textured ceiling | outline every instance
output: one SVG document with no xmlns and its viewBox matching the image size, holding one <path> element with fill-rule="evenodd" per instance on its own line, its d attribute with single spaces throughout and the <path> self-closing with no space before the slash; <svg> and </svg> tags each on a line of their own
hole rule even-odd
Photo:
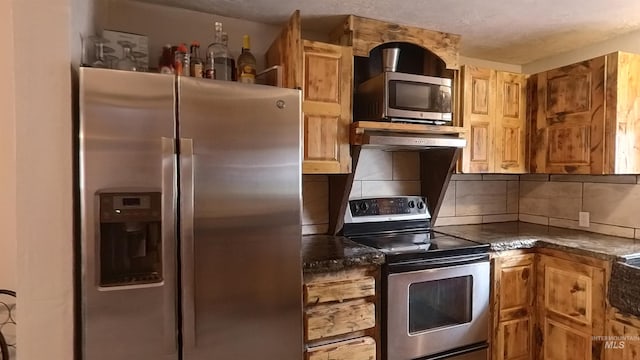
<svg viewBox="0 0 640 360">
<path fill-rule="evenodd" d="M 220 0 L 143 0 L 146 2 L 160 4 L 261 22 L 276 24 L 283 24 L 295 9 L 301 9 L 304 29 L 315 31 L 328 31 L 343 19 L 342 15 L 351 14 L 462 35 L 461 55 L 513 64 L 525 64 L 539 59 L 599 42 L 636 30 L 640 30 L 640 0 L 432 0 Z"/>
</svg>

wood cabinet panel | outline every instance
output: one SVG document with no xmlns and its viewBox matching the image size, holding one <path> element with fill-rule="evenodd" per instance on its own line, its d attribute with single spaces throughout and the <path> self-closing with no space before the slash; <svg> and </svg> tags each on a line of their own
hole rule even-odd
<svg viewBox="0 0 640 360">
<path fill-rule="evenodd" d="M 527 314 L 533 302 L 533 288 L 534 280 L 533 263 L 528 261 L 532 257 L 527 257 L 527 259 L 523 259 L 522 263 L 514 266 L 508 266 L 502 265 L 501 275 L 500 304 L 501 319 L 509 318 L 509 313 L 514 312 L 518 314 Z"/>
<path fill-rule="evenodd" d="M 303 69 L 304 79 L 303 97 L 304 129 L 303 174 L 318 173 L 351 173 L 351 161 L 349 145 L 349 132 L 351 121 L 351 99 L 353 56 L 350 48 L 346 47 L 304 40 L 303 43 L 304 65 Z"/>
<path fill-rule="evenodd" d="M 511 360 L 522 360 L 531 359 L 532 349 L 532 339 L 533 321 L 532 317 L 527 317 L 519 319 L 500 322 L 498 332 L 498 348 L 499 349 L 498 359 Z"/>
<path fill-rule="evenodd" d="M 535 317 L 534 304 L 535 298 L 534 294 L 535 288 L 535 263 L 533 254 L 523 254 L 507 252 L 493 259 L 493 303 L 492 307 L 493 317 L 493 328 L 491 342 L 493 360 L 528 360 L 533 358 L 533 340 Z"/>
<path fill-rule="evenodd" d="M 302 108 L 304 115 L 303 131 L 304 135 L 302 173 L 307 174 L 325 174 L 350 173 L 352 168 L 350 152 L 349 135 L 352 113 L 353 51 L 350 47 L 341 46 L 304 40 L 301 37 L 300 11 L 295 11 L 281 33 L 274 41 L 266 53 L 266 66 L 279 65 L 283 67 L 283 86 L 302 90 L 303 101 Z"/>
<path fill-rule="evenodd" d="M 640 140 L 640 74 L 640 55 L 621 52 L 614 53 L 531 76 L 529 84 L 532 89 L 530 139 L 531 143 L 530 172 L 547 173 L 598 174 L 635 174 L 640 172 L 640 147 L 635 146 Z"/>
<path fill-rule="evenodd" d="M 342 359 L 346 360 L 373 359 L 380 356 L 380 333 L 378 308 L 380 303 L 380 298 L 378 292 L 379 286 L 380 268 L 376 266 L 346 268 L 328 272 L 304 272 L 303 277 L 303 310 L 305 349 L 305 359 Z"/>
<path fill-rule="evenodd" d="M 309 348 L 306 352 L 305 359 L 308 360 L 376 360 L 376 343 L 374 339 L 370 337 L 364 337 L 358 339 L 334 343 L 327 345 Z"/>
<path fill-rule="evenodd" d="M 405 42 L 418 45 L 432 52 L 444 61 L 448 69 L 458 69 L 459 56 L 458 51 L 461 38 L 459 35 L 440 32 L 385 22 L 353 15 L 349 15 L 344 22 L 340 25 L 330 34 L 331 42 L 334 43 L 353 47 L 354 55 L 368 57 L 371 50 L 384 43 L 393 42 Z"/>
<path fill-rule="evenodd" d="M 363 297 L 375 296 L 375 278 L 370 276 L 361 278 L 338 281 L 309 283 L 304 285 L 304 300 L 306 305 L 323 303 L 337 301 L 341 302 L 346 300 Z"/>
<path fill-rule="evenodd" d="M 605 91 L 605 56 L 545 72 L 537 75 L 537 86 L 538 108 L 532 126 L 532 171 L 550 173 L 572 173 L 579 174 L 600 173 L 604 172 L 604 129 L 605 113 L 604 109 Z"/>
<path fill-rule="evenodd" d="M 609 337 L 604 341 L 602 341 L 605 355 L 605 360 L 635 360 L 640 359 L 640 319 L 629 315 L 624 315 L 619 313 L 615 313 L 609 318 L 606 335 Z"/>
<path fill-rule="evenodd" d="M 461 91 L 463 108 L 463 126 L 469 135 L 467 139 L 468 143 L 463 152 L 462 171 L 466 173 L 477 173 L 494 172 L 494 119 L 496 80 L 495 71 L 471 66 L 463 66 L 462 73 L 463 91 Z"/>
<path fill-rule="evenodd" d="M 591 300 L 592 292 L 592 279 L 588 276 L 556 268 L 551 265 L 545 269 L 545 285 L 543 297 L 546 310 L 574 321 L 590 326 L 591 322 L 592 306 Z"/>
<path fill-rule="evenodd" d="M 541 343 L 540 359 L 580 359 L 589 360 L 602 359 L 604 353 L 600 342 L 592 340 L 592 336 L 604 334 L 605 311 L 606 265 L 602 267 L 587 265 L 583 263 L 575 261 L 544 255 L 538 255 L 537 265 L 537 287 L 538 325 L 542 336 Z"/>
<path fill-rule="evenodd" d="M 526 172 L 525 142 L 526 116 L 526 80 L 525 75 L 498 71 L 470 66 L 463 66 L 462 71 L 462 84 L 463 88 L 461 92 L 462 114 L 462 123 L 468 134 L 468 144 L 463 151 L 462 160 L 462 171 L 468 173 L 521 173 Z"/>
<path fill-rule="evenodd" d="M 314 340 L 348 333 L 375 327 L 375 304 L 371 302 L 363 300 L 353 300 L 339 304 L 319 305 L 305 310 L 304 318 L 306 331 L 305 336 L 306 341 Z"/>
<path fill-rule="evenodd" d="M 524 75 L 504 72 L 497 72 L 496 79 L 497 83 L 496 94 L 497 99 L 496 104 L 495 141 L 495 172 L 506 173 L 522 173 L 526 172 L 526 159 L 525 155 L 526 145 L 525 143 L 526 139 L 525 133 L 526 129 L 526 79 Z"/>
<path fill-rule="evenodd" d="M 544 345 L 543 352 L 545 360 L 586 360 L 592 358 L 591 343 L 591 334 L 579 332 L 570 327 L 546 318 L 543 319 L 544 337 Z"/>
</svg>

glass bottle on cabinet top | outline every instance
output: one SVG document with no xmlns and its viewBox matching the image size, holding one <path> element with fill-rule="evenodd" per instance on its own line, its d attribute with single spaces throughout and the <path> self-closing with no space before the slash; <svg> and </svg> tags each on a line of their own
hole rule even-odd
<svg viewBox="0 0 640 360">
<path fill-rule="evenodd" d="M 238 72 L 238 81 L 244 83 L 255 83 L 256 71 L 256 60 L 255 56 L 251 53 L 250 48 L 250 39 L 249 35 L 244 35 L 243 40 L 242 52 L 238 58 L 237 64 Z"/>
<path fill-rule="evenodd" d="M 137 66 L 135 61 L 132 55 L 132 49 L 136 45 L 128 41 L 118 41 L 118 44 L 122 46 L 123 52 L 122 58 L 119 59 L 116 64 L 116 68 L 120 70 L 133 71 L 137 71 Z"/>
<path fill-rule="evenodd" d="M 109 42 L 109 40 L 98 37 L 91 37 L 94 43 L 95 48 L 94 53 L 95 58 L 90 65 L 97 68 L 108 68 L 108 64 L 105 58 L 105 44 Z"/>
<path fill-rule="evenodd" d="M 233 72 L 231 64 L 228 60 L 230 57 L 228 48 L 224 43 L 222 33 L 222 22 L 215 22 L 215 35 L 213 43 L 210 44 L 207 51 L 207 65 L 206 69 L 208 77 L 220 80 L 227 80 L 231 81 L 233 78 Z"/>
</svg>

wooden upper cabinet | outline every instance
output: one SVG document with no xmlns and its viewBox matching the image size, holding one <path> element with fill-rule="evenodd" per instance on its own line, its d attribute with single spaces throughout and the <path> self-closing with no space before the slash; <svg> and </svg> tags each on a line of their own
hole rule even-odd
<svg viewBox="0 0 640 360">
<path fill-rule="evenodd" d="M 611 174 L 640 173 L 640 148 L 634 145 L 640 140 L 640 56 L 632 54 L 618 52 L 534 75 L 530 79 L 530 87 L 535 91 L 533 103 L 538 105 L 531 108 L 531 172 L 545 173 L 594 174 Z"/>
<path fill-rule="evenodd" d="M 283 86 L 303 90 L 303 154 L 302 173 L 309 174 L 350 173 L 352 168 L 349 144 L 349 132 L 352 114 L 353 53 L 350 47 L 303 40 L 301 34 L 300 12 L 296 11 L 291 17 L 287 25 L 268 50 L 266 56 L 267 66 L 283 65 Z"/>
<path fill-rule="evenodd" d="M 304 137 L 303 173 L 351 173 L 351 161 L 349 141 L 349 131 L 351 122 L 352 100 L 352 81 L 353 55 L 350 47 L 303 40 L 303 72 L 304 76 L 303 87 Z"/>
<path fill-rule="evenodd" d="M 414 27 L 401 25 L 357 16 L 349 15 L 343 23 L 330 34 L 331 42 L 346 46 L 352 46 L 354 56 L 368 57 L 372 49 L 382 44 L 392 42 L 403 42 L 415 44 L 430 51 L 444 61 L 448 69 L 459 69 L 459 46 L 461 38 L 459 35 L 435 31 Z"/>
<path fill-rule="evenodd" d="M 496 173 L 526 173 L 526 159 L 525 155 L 526 143 L 526 79 L 524 75 L 498 71 L 496 78 L 497 83 L 496 96 L 495 149 L 495 157 L 494 161 Z"/>
<path fill-rule="evenodd" d="M 487 173 L 494 172 L 494 152 L 496 84 L 496 75 L 494 70 L 477 68 L 472 66 L 465 66 L 462 68 L 463 88 L 461 102 L 463 106 L 463 126 L 467 131 L 467 146 L 463 149 L 462 162 L 463 173 Z"/>
<path fill-rule="evenodd" d="M 462 124 L 466 131 L 468 144 L 463 151 L 462 162 L 462 171 L 466 173 L 526 173 L 525 144 L 525 131 L 526 123 L 525 116 L 526 84 L 525 75 L 498 71 L 470 66 L 463 66 L 462 71 L 462 91 L 460 91 L 462 108 Z"/>
</svg>

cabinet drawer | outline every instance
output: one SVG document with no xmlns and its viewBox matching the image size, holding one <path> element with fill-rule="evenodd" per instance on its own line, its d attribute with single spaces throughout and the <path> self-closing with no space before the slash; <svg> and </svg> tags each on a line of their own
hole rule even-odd
<svg viewBox="0 0 640 360">
<path fill-rule="evenodd" d="M 370 337 L 364 337 L 356 339 L 334 343 L 321 346 L 308 348 L 305 355 L 305 360 L 325 360 L 329 359 L 334 360 L 376 360 L 376 344 L 374 339 Z"/>
<path fill-rule="evenodd" d="M 305 325 L 305 340 L 309 341 L 371 328 L 375 326 L 375 304 L 362 300 L 355 300 L 339 304 L 321 305 L 310 308 L 306 310 L 304 315 Z"/>
<path fill-rule="evenodd" d="M 337 281 L 309 283 L 304 285 L 304 297 L 305 305 L 310 305 L 336 301 L 340 301 L 371 296 L 375 296 L 375 279 L 368 275 L 367 277 Z"/>
</svg>

